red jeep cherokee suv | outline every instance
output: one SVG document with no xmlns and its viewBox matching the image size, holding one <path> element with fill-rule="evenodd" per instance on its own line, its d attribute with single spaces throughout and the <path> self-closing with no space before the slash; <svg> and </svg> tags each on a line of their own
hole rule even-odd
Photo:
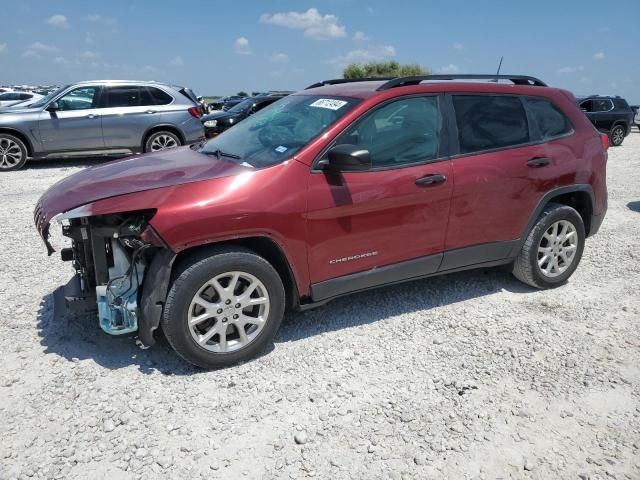
<svg viewBox="0 0 640 480">
<path fill-rule="evenodd" d="M 72 261 L 77 275 L 56 293 L 73 309 L 97 304 L 100 327 L 110 334 L 136 333 L 143 347 L 154 344 L 154 332 L 160 325 L 173 348 L 188 361 L 205 368 L 225 366 L 253 356 L 271 341 L 287 308 L 307 309 L 352 292 L 469 268 L 511 265 L 516 278 L 536 288 L 550 288 L 564 283 L 579 265 L 586 237 L 597 233 L 607 208 L 605 173 L 608 145 L 577 106 L 572 93 L 548 87 L 538 79 L 521 76 L 438 76 L 325 81 L 282 99 L 207 143 L 129 158 L 85 170 L 60 181 L 44 194 L 35 208 L 35 221 L 51 255 L 49 224 L 55 216 L 72 245 L 61 250 L 62 259 Z"/>
</svg>

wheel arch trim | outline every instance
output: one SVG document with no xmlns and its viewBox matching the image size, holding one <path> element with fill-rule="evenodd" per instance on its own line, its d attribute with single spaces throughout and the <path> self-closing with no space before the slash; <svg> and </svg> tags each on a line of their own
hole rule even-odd
<svg viewBox="0 0 640 480">
<path fill-rule="evenodd" d="M 183 146 L 186 144 L 186 139 L 184 133 L 176 125 L 168 123 L 161 124 L 156 124 L 149 127 L 145 130 L 142 136 L 142 142 L 141 147 L 144 152 L 146 146 L 149 136 L 158 131 L 165 130 L 177 134 Z"/>
<path fill-rule="evenodd" d="M 559 187 L 549 191 L 542 196 L 530 217 L 521 235 L 519 240 L 516 241 L 512 249 L 510 256 L 515 257 L 522 247 L 529 233 L 546 205 L 551 202 L 553 198 L 572 193 L 586 193 L 589 198 L 591 209 L 591 215 L 594 216 L 595 212 L 595 197 L 592 186 L 588 184 L 575 184 L 566 186 Z"/>
<path fill-rule="evenodd" d="M 28 156 L 31 157 L 34 155 L 34 150 L 33 143 L 31 139 L 28 135 L 21 131 L 11 127 L 0 126 L 0 133 L 4 133 L 15 136 L 25 143 L 27 150 Z"/>
</svg>

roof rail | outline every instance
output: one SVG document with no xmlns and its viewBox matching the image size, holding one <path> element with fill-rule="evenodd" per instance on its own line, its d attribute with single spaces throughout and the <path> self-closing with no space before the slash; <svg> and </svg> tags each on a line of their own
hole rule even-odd
<svg viewBox="0 0 640 480">
<path fill-rule="evenodd" d="M 357 82 L 374 81 L 390 81 L 399 77 L 388 76 L 386 77 L 372 77 L 352 79 L 343 79 L 345 78 L 327 80 L 321 81 L 313 84 L 305 88 L 305 90 L 319 87 L 327 85 L 333 85 L 340 84 Z"/>
<path fill-rule="evenodd" d="M 547 85 L 542 81 L 534 77 L 519 75 L 505 75 L 483 74 L 460 74 L 440 75 L 425 75 L 398 77 L 391 79 L 376 89 L 379 91 L 388 90 L 388 89 L 401 86 L 416 85 L 423 81 L 454 80 L 492 80 L 497 82 L 499 80 L 508 80 L 517 85 L 526 85 L 547 87 Z"/>
</svg>

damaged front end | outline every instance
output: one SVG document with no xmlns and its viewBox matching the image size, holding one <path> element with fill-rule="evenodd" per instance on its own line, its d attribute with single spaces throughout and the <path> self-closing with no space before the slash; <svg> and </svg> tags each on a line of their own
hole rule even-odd
<svg viewBox="0 0 640 480">
<path fill-rule="evenodd" d="M 137 332 L 141 345 L 147 347 L 154 344 L 153 331 L 158 327 L 168 285 L 171 267 L 175 255 L 164 243 L 148 223 L 155 211 L 151 210 L 108 215 L 86 216 L 86 210 L 81 207 L 59 215 L 53 219 L 62 224 L 62 234 L 71 240 L 71 246 L 60 251 L 63 260 L 72 262 L 76 275 L 72 282 L 73 289 L 64 293 L 65 308 L 77 311 L 97 308 L 99 323 L 102 330 L 111 335 L 121 335 Z"/>
</svg>

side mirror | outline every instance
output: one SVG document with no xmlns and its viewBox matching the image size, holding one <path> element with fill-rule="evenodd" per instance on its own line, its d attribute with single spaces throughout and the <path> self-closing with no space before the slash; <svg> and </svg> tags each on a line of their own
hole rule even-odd
<svg viewBox="0 0 640 480">
<path fill-rule="evenodd" d="M 50 103 L 48 107 L 47 106 L 47 111 L 52 112 L 54 112 L 60 110 L 60 107 L 57 101 L 53 101 L 55 102 Z"/>
<path fill-rule="evenodd" d="M 371 168 L 371 159 L 369 151 L 356 145 L 348 144 L 341 144 L 333 147 L 328 151 L 327 159 L 320 163 L 324 170 L 346 171 L 364 171 Z"/>
</svg>

